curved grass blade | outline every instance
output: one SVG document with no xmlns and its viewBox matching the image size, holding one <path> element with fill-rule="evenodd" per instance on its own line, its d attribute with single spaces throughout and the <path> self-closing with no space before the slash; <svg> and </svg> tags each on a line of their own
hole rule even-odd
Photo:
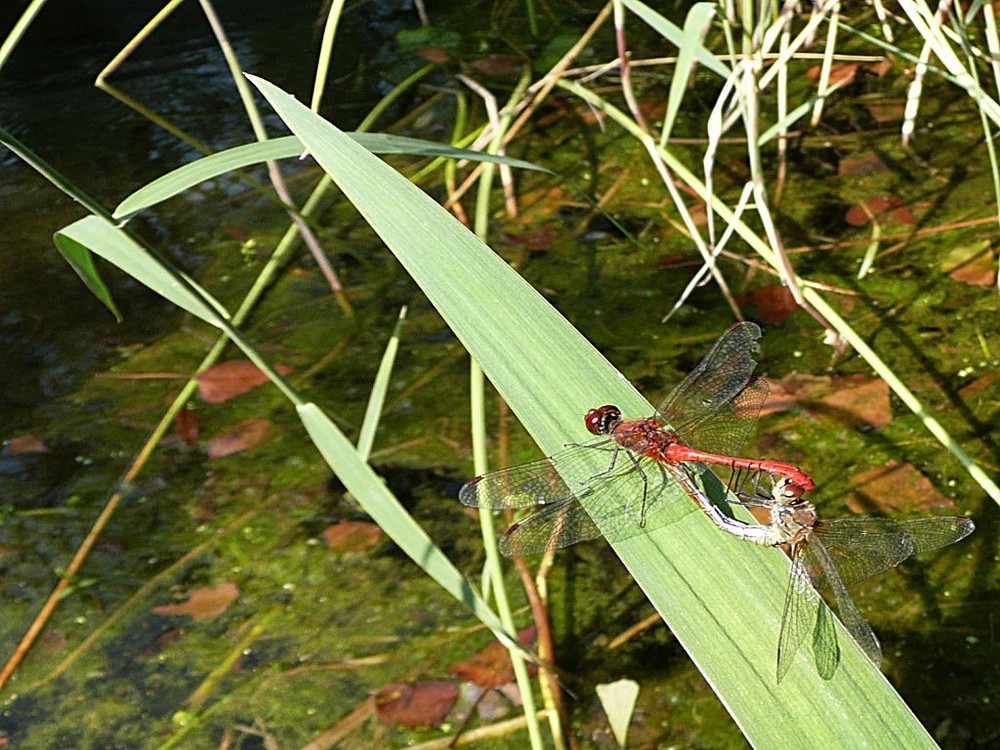
<svg viewBox="0 0 1000 750">
<path fill-rule="evenodd" d="M 173 197 L 190 188 L 233 171 L 268 161 L 300 157 L 307 151 L 296 136 L 286 136 L 235 147 L 202 158 L 171 171 L 144 186 L 123 200 L 112 214 L 116 218 L 125 218 Z M 470 150 L 424 140 L 387 134 L 354 133 L 349 136 L 373 153 L 405 153 L 420 156 L 430 156 L 500 163 L 519 168 L 543 171 L 548 171 L 529 162 L 517 159 Z"/>
</svg>

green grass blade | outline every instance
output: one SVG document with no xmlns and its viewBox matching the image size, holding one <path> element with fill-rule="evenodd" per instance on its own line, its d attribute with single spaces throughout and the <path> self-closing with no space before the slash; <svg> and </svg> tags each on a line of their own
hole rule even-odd
<svg viewBox="0 0 1000 750">
<path fill-rule="evenodd" d="M 694 71 L 694 65 L 698 52 L 705 49 L 702 40 L 715 16 L 716 6 L 712 3 L 697 3 L 691 9 L 686 17 L 683 35 L 671 81 L 660 139 L 661 146 L 668 141 L 675 120 L 680 109 Z"/>
<path fill-rule="evenodd" d="M 119 322 L 123 322 L 123 318 L 108 288 L 105 284 L 93 260 L 93 255 L 87 247 L 69 237 L 56 233 L 53 238 L 54 243 L 65 259 L 95 297 L 104 304 Z"/>
<path fill-rule="evenodd" d="M 360 430 L 357 446 L 357 451 L 362 460 L 367 461 L 369 457 L 384 405 L 395 360 L 398 350 L 402 325 L 406 315 L 405 306 L 400 313 L 383 356 L 374 382 Z"/>
<path fill-rule="evenodd" d="M 114 211 L 114 218 L 124 218 L 169 199 L 190 188 L 224 174 L 268 161 L 300 157 L 306 150 L 294 135 L 234 147 L 197 160 L 172 171 L 149 183 L 124 199 Z M 385 134 L 355 133 L 350 136 L 373 153 L 405 153 L 417 155 L 502 163 L 525 169 L 548 171 L 529 162 L 504 156 L 494 155 L 424 140 Z"/>
<path fill-rule="evenodd" d="M 719 532 L 702 513 L 690 511 L 690 502 L 680 499 L 669 505 L 672 523 L 613 545 L 617 553 L 718 694 L 752 744 L 761 748 L 935 747 L 934 742 L 885 679 L 838 626 L 843 658 L 833 679 L 823 681 L 803 652 L 779 687 L 775 682 L 775 656 L 788 564 L 781 552 L 758 548 Z M 251 78 L 275 109 L 391 249 L 472 354 L 542 448 L 550 453 L 568 442 L 586 439 L 581 417 L 588 407 L 616 401 L 628 415 L 649 414 L 650 406 L 560 314 L 484 244 L 414 185 L 280 89 L 260 79 Z"/>
<path fill-rule="evenodd" d="M 669 42 L 679 49 L 687 45 L 692 49 L 697 60 L 708 69 L 714 72 L 724 79 L 728 78 L 732 71 L 698 40 L 693 42 L 685 37 L 685 31 L 648 6 L 638 0 L 623 0 L 624 5 Z"/>
<path fill-rule="evenodd" d="M 307 403 L 297 408 L 301 421 L 328 464 L 365 510 L 405 553 L 450 594 L 463 603 L 508 646 L 523 652 L 515 637 L 507 636 L 499 619 L 419 525 L 389 491 L 384 482 L 367 463 L 360 459 L 354 447 L 328 417 L 315 404 Z"/>
<path fill-rule="evenodd" d="M 84 248 L 96 253 L 183 309 L 213 326 L 222 327 L 229 317 L 228 313 L 191 279 L 181 272 L 167 267 L 113 223 L 97 216 L 88 216 L 65 227 L 55 234 L 55 241 L 62 251 L 71 250 L 75 246 Z"/>
</svg>

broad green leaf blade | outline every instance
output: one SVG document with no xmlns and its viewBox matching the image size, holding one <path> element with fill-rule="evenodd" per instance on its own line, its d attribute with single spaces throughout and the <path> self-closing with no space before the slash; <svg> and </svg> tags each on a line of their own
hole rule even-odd
<svg viewBox="0 0 1000 750">
<path fill-rule="evenodd" d="M 221 327 L 229 317 L 224 308 L 187 276 L 162 264 L 149 252 L 113 223 L 97 216 L 88 216 L 65 227 L 55 235 L 55 242 L 59 248 L 76 246 L 87 249 L 115 265 L 145 285 L 193 315 L 214 326 Z"/>
<path fill-rule="evenodd" d="M 114 218 L 127 217 L 175 196 L 188 189 L 224 174 L 268 161 L 300 157 L 307 151 L 295 136 L 287 136 L 244 145 L 210 155 L 176 169 L 147 184 L 123 200 L 114 211 Z M 413 138 L 385 134 L 355 133 L 350 136 L 373 153 L 407 153 L 422 156 L 432 156 L 500 163 L 519 168 L 546 171 L 530 162 Z"/>
<path fill-rule="evenodd" d="M 93 261 L 93 257 L 90 251 L 83 245 L 67 236 L 58 233 L 53 236 L 54 243 L 65 259 L 96 298 L 104 304 L 120 323 L 123 318 Z"/>
<path fill-rule="evenodd" d="M 297 407 L 300 419 L 329 466 L 366 511 L 401 549 L 450 594 L 463 603 L 507 645 L 523 651 L 516 638 L 506 634 L 499 619 L 421 527 L 388 490 L 384 482 L 358 454 L 355 449 L 341 432 L 315 404 L 307 403 Z"/>
<path fill-rule="evenodd" d="M 702 513 L 688 512 L 678 500 L 675 522 L 614 544 L 614 549 L 704 674 L 752 744 L 761 748 L 900 747 L 935 747 L 930 737 L 882 676 L 840 629 L 839 640 L 845 646 L 839 670 L 829 682 L 819 678 L 805 648 L 780 686 L 775 684 L 775 657 L 788 565 L 780 551 L 758 548 L 718 531 Z M 649 405 L 566 320 L 486 246 L 420 190 L 285 92 L 260 79 L 251 78 L 283 119 L 393 251 L 485 371 L 545 452 L 552 452 L 568 442 L 586 439 L 581 417 L 589 407 L 616 402 L 629 417 L 651 413 Z"/>
</svg>

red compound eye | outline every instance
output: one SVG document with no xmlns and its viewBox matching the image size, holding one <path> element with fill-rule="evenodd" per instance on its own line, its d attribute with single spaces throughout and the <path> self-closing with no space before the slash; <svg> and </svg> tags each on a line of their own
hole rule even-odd
<svg viewBox="0 0 1000 750">
<path fill-rule="evenodd" d="M 621 421 L 621 413 L 617 406 L 611 405 L 605 405 L 601 407 L 589 410 L 585 416 L 585 425 L 588 431 L 596 435 L 605 435 L 609 434 L 614 425 Z"/>
</svg>

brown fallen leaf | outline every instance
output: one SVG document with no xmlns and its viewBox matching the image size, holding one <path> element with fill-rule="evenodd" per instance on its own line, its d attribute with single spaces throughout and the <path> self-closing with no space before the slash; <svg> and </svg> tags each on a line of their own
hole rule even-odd
<svg viewBox="0 0 1000 750">
<path fill-rule="evenodd" d="M 4 444 L 4 454 L 9 455 L 14 455 L 36 453 L 48 453 L 49 449 L 40 439 L 35 436 L 30 434 L 26 434 L 9 439 Z"/>
<path fill-rule="evenodd" d="M 855 513 L 868 514 L 873 512 L 895 515 L 901 512 L 912 512 L 943 508 L 955 508 L 954 503 L 939 492 L 933 484 L 911 464 L 891 460 L 880 466 L 858 474 L 850 480 L 846 503 Z"/>
<path fill-rule="evenodd" d="M 152 609 L 153 613 L 170 616 L 181 615 L 188 615 L 197 620 L 208 620 L 213 619 L 224 613 L 233 601 L 237 599 L 240 593 L 239 588 L 235 584 L 228 582 L 223 582 L 213 588 L 204 588 L 193 591 L 185 602 L 174 604 L 157 606 Z"/>
<path fill-rule="evenodd" d="M 200 395 L 207 403 L 223 403 L 256 387 L 268 382 L 268 378 L 256 365 L 246 360 L 235 360 L 214 365 L 196 376 Z M 279 365 L 274 368 L 279 374 L 286 375 L 293 371 L 289 366 Z"/>
<path fill-rule="evenodd" d="M 177 412 L 175 419 L 175 429 L 179 436 L 183 439 L 186 444 L 192 445 L 197 442 L 200 435 L 200 422 L 196 414 L 192 409 L 186 407 Z"/>
<path fill-rule="evenodd" d="M 776 325 L 781 323 L 799 308 L 790 290 L 782 284 L 773 284 L 767 286 L 759 287 L 741 296 L 736 300 L 742 305 L 749 305 L 753 307 L 755 314 L 755 318 L 768 325 Z"/>
<path fill-rule="evenodd" d="M 891 71 L 893 67 L 893 62 L 885 57 L 884 59 L 870 63 L 864 66 L 865 70 L 869 71 L 878 77 L 883 77 Z"/>
<path fill-rule="evenodd" d="M 374 547 L 380 542 L 384 535 L 380 527 L 374 523 L 361 521 L 345 520 L 324 529 L 323 536 L 328 546 L 334 550 L 346 553 L 355 553 L 368 551 Z"/>
<path fill-rule="evenodd" d="M 216 436 L 209 440 L 206 450 L 209 458 L 218 458 L 230 455 L 245 450 L 258 444 L 264 440 L 272 426 L 272 422 L 266 418 L 253 418 L 240 423 L 227 431 Z"/>
<path fill-rule="evenodd" d="M 519 234 L 511 240 L 511 245 L 525 250 L 534 251 L 548 251 L 554 246 L 557 240 L 555 228 L 551 226 L 543 225 L 544 226 L 534 227 L 524 232 Z"/>
<path fill-rule="evenodd" d="M 809 374 L 792 373 L 780 379 L 765 379 L 770 389 L 768 396 L 761 410 L 761 416 L 769 414 L 790 411 L 799 407 L 808 408 L 808 403 L 820 397 L 829 390 L 831 378 L 827 376 L 816 376 Z"/>
<path fill-rule="evenodd" d="M 902 120 L 905 115 L 905 105 L 902 100 L 886 100 L 884 101 L 873 101 L 867 102 L 864 106 L 876 122 L 881 123 L 897 122 Z"/>
<path fill-rule="evenodd" d="M 984 286 L 991 286 L 996 283 L 997 273 L 997 261 L 990 249 L 964 246 L 960 246 L 951 250 L 945 257 L 941 264 L 942 268 L 955 280 L 969 285 Z"/>
<path fill-rule="evenodd" d="M 959 395 L 964 399 L 968 399 L 992 386 L 996 381 L 999 374 L 995 371 L 991 371 L 986 374 L 968 383 L 959 390 Z"/>
<path fill-rule="evenodd" d="M 662 90 L 659 90 L 654 87 L 649 87 L 644 93 L 639 103 L 639 109 L 643 116 L 650 122 L 662 119 L 666 113 L 667 109 L 667 103 L 666 98 L 662 96 Z"/>
<path fill-rule="evenodd" d="M 859 66 L 856 64 L 841 64 L 837 65 L 831 65 L 829 73 L 829 86 L 838 85 L 846 86 L 851 84 L 855 79 Z M 822 69 L 821 65 L 808 68 L 805 75 L 808 80 L 815 82 L 819 80 Z"/>
<path fill-rule="evenodd" d="M 513 55 L 508 55 L 494 54 L 479 59 L 466 61 L 470 68 L 483 74 L 494 76 L 508 76 L 519 72 L 523 64 L 523 60 Z"/>
<path fill-rule="evenodd" d="M 57 654 L 64 651 L 68 643 L 68 639 L 64 631 L 47 628 L 43 633 L 42 637 L 37 643 L 36 647 L 42 654 Z"/>
<path fill-rule="evenodd" d="M 820 399 L 824 411 L 832 413 L 853 426 L 863 426 L 882 427 L 890 423 L 893 419 L 889 398 L 889 387 L 882 379 L 859 375 L 833 379 L 832 384 L 835 389 L 833 393 Z"/>
<path fill-rule="evenodd" d="M 424 47 L 413 51 L 415 55 L 428 62 L 436 64 L 443 64 L 447 63 L 452 59 L 452 55 L 450 51 L 443 47 Z"/>
<path fill-rule="evenodd" d="M 793 373 L 779 380 L 766 379 L 771 391 L 761 411 L 762 415 L 791 410 L 796 408 L 816 418 L 823 416 L 856 426 L 882 427 L 891 422 L 892 418 L 888 386 L 880 379 L 859 375 L 833 378 L 826 376 Z"/>
<path fill-rule="evenodd" d="M 457 699 L 459 690 L 456 684 L 443 681 L 424 681 L 415 683 L 395 683 L 385 687 L 375 694 L 376 709 L 380 720 L 386 724 L 411 728 L 430 728 L 438 726 L 442 723 Z"/>
<path fill-rule="evenodd" d="M 869 176 L 890 171 L 891 165 L 877 153 L 867 152 L 857 156 L 845 157 L 838 162 L 838 177 L 854 177 Z"/>
<path fill-rule="evenodd" d="M 846 217 L 847 223 L 852 226 L 864 226 L 873 220 L 883 225 L 903 224 L 912 226 L 917 224 L 916 220 L 908 206 L 897 196 L 882 196 L 867 199 L 849 210 Z"/>
<path fill-rule="evenodd" d="M 465 681 L 473 682 L 486 690 L 511 682 L 515 678 L 508 649 L 497 640 L 493 640 L 483 649 L 469 658 L 451 665 L 448 671 Z M 537 635 L 535 627 L 528 627 L 518 633 L 519 640 L 526 648 L 533 644 Z"/>
</svg>

